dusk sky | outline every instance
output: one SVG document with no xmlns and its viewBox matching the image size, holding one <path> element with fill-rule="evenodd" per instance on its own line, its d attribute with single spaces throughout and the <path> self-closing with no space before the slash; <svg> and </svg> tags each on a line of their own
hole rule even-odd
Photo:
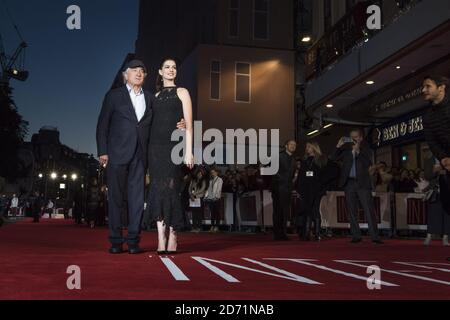
<svg viewBox="0 0 450 320">
<path fill-rule="evenodd" d="M 20 40 L 13 28 L 4 8 L 5 3 L 29 46 L 26 52 L 26 68 L 31 74 L 26 82 L 11 80 L 11 85 L 14 89 L 14 98 L 20 114 L 29 122 L 29 134 L 27 141 L 43 126 L 53 126 L 59 129 L 62 143 L 80 152 L 96 154 L 95 132 L 97 119 L 103 98 L 110 87 L 119 68 L 128 53 L 134 52 L 134 44 L 137 37 L 139 0 L 79 0 L 75 1 L 57 0 L 42 0 L 38 1 L 22 0 L 0 0 L 0 31 L 3 37 L 6 52 L 11 55 L 19 44 Z M 66 21 L 69 16 L 66 12 L 69 5 L 78 5 L 81 9 L 81 30 L 69 31 L 66 26 Z"/>
</svg>

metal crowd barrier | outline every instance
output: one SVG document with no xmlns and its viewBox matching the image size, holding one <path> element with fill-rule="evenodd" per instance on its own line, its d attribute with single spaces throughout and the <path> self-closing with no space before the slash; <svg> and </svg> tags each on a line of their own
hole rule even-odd
<svg viewBox="0 0 450 320">
<path fill-rule="evenodd" d="M 386 230 L 390 230 L 394 233 L 398 230 L 426 230 L 427 226 L 427 206 L 422 193 L 397 193 L 373 192 L 374 199 L 375 215 L 379 229 Z M 236 199 L 236 213 L 233 212 L 233 193 L 223 193 L 220 208 L 221 223 L 225 225 L 249 226 L 265 228 L 274 226 L 272 218 L 273 212 L 271 192 L 267 190 L 255 191 L 246 193 Z M 329 192 L 321 199 L 320 210 L 323 228 L 349 229 L 349 223 L 345 201 L 345 194 L 341 191 Z M 288 219 L 288 226 L 294 226 L 298 214 L 297 209 L 300 200 L 293 196 L 291 206 L 291 213 Z M 359 214 L 360 227 L 365 230 L 368 226 L 363 211 L 360 207 Z M 211 222 L 209 211 L 205 205 L 203 219 L 203 224 L 210 224 Z"/>
</svg>

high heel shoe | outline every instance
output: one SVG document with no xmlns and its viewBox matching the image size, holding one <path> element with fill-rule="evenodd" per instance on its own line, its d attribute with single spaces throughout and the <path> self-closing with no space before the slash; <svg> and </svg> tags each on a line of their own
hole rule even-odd
<svg viewBox="0 0 450 320">
<path fill-rule="evenodd" d="M 165 250 L 159 251 L 158 249 L 157 254 L 158 255 L 165 255 L 169 252 Z"/>
</svg>

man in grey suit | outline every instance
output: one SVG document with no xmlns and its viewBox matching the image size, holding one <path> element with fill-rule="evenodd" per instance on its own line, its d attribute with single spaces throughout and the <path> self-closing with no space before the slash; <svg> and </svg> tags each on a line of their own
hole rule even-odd
<svg viewBox="0 0 450 320">
<path fill-rule="evenodd" d="M 331 158 L 336 161 L 342 161 L 342 166 L 339 181 L 339 187 L 344 188 L 345 192 L 347 210 L 350 222 L 352 237 L 352 243 L 357 243 L 362 241 L 358 218 L 358 200 L 360 201 L 368 224 L 369 232 L 374 243 L 380 244 L 384 243 L 380 239 L 378 234 L 374 203 L 372 195 L 372 185 L 369 173 L 369 169 L 372 164 L 373 153 L 368 144 L 363 138 L 363 132 L 359 129 L 351 130 L 350 138 L 341 138 L 338 143 L 336 150 Z"/>
</svg>

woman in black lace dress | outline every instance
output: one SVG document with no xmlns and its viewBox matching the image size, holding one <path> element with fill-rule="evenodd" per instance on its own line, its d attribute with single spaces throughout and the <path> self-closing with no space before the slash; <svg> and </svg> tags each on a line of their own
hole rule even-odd
<svg viewBox="0 0 450 320">
<path fill-rule="evenodd" d="M 157 84 L 157 92 L 153 106 L 153 117 L 150 136 L 149 149 L 149 164 L 150 184 L 147 199 L 146 216 L 150 223 L 156 220 L 158 231 L 158 253 L 175 253 L 177 249 L 177 231 L 184 228 L 184 212 L 181 202 L 181 192 L 182 172 L 181 163 L 177 164 L 176 159 L 172 159 L 172 150 L 179 142 L 172 142 L 171 138 L 177 123 L 180 119 L 184 118 L 186 123 L 186 131 L 183 158 L 184 162 L 191 170 L 194 164 L 192 148 L 193 136 L 192 104 L 188 90 L 176 87 L 175 82 L 177 74 L 177 65 L 173 59 L 166 59 L 161 63 Z"/>
</svg>

